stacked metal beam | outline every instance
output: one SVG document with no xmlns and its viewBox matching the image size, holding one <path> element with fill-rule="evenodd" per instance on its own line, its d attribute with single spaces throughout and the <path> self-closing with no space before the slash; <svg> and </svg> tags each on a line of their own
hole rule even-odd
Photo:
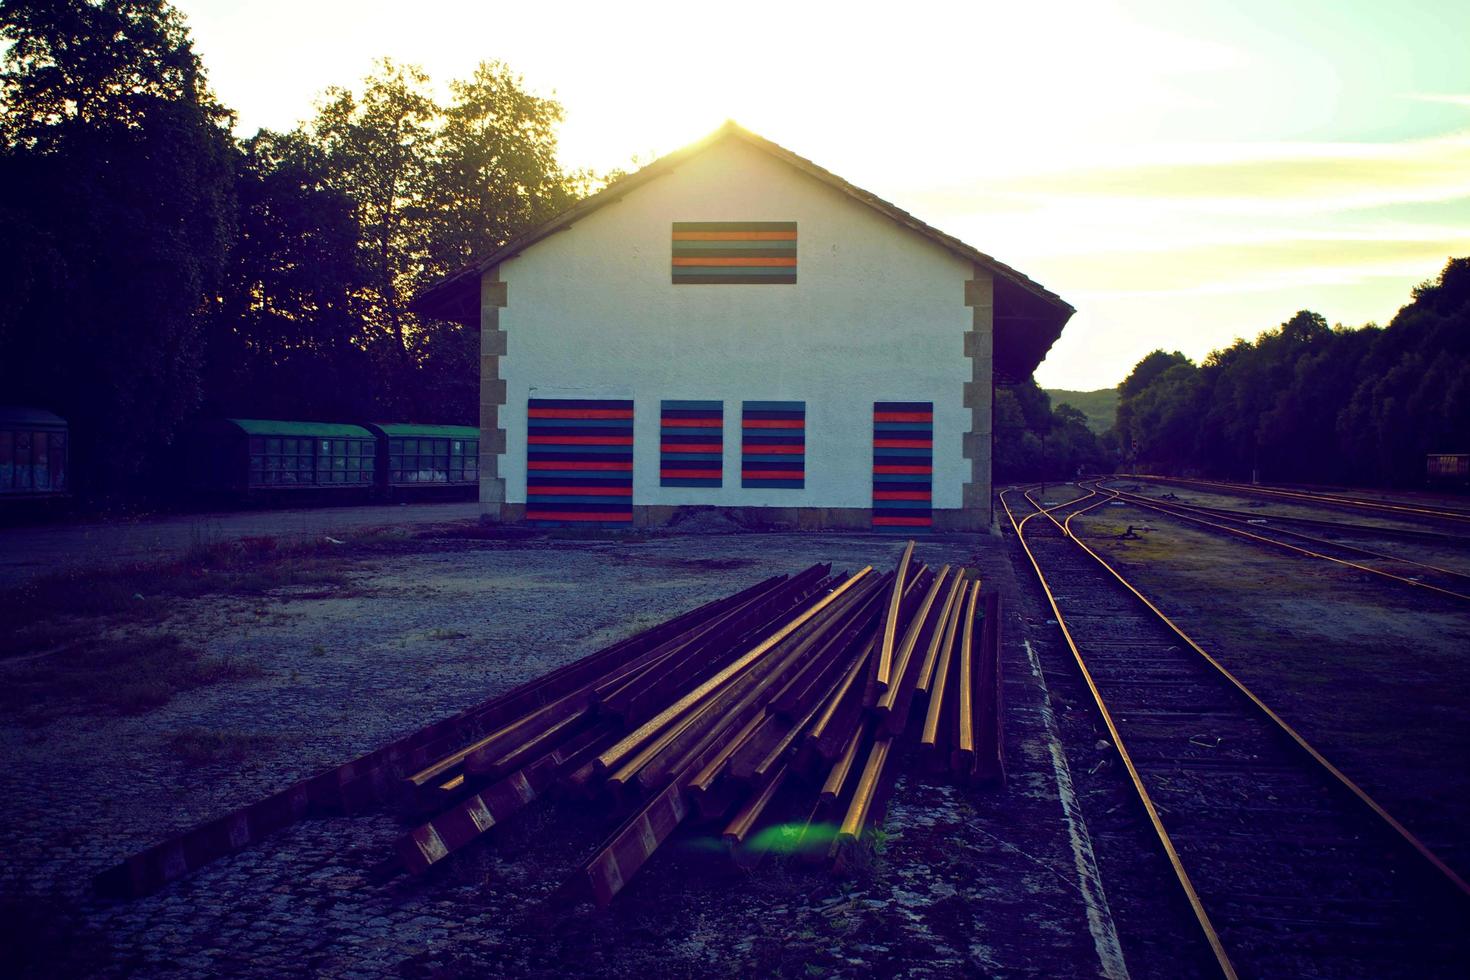
<svg viewBox="0 0 1470 980">
<path fill-rule="evenodd" d="M 398 856 L 409 871 L 424 872 L 558 786 L 625 818 L 569 885 L 605 905 L 682 823 L 694 821 L 722 825 L 723 838 L 737 850 L 763 825 L 795 823 L 791 835 L 806 852 L 841 860 L 876 825 L 903 756 L 965 781 L 1001 778 L 997 603 L 966 570 L 914 564 L 910 542 L 896 571 L 832 575 L 824 565 L 750 591 L 713 619 L 701 622 L 407 778 L 414 794 L 452 802 L 399 840 Z M 795 822 L 782 819 L 795 808 L 802 814 Z"/>
<path fill-rule="evenodd" d="M 417 825 L 399 840 L 391 866 L 422 874 L 548 794 L 571 795 L 622 821 L 566 888 L 607 904 L 677 827 L 692 821 L 714 826 L 739 855 L 762 828 L 779 825 L 806 855 L 842 862 L 880 820 L 887 794 L 904 760 L 966 782 L 1002 778 L 998 601 L 967 570 L 916 564 L 911 541 L 894 572 L 833 573 L 825 564 L 763 582 L 625 640 L 371 755 L 374 776 L 396 762 L 398 798 Z M 252 840 L 247 808 L 128 859 L 98 881 L 113 893 L 139 894 Z M 309 814 L 304 805 L 270 830 Z M 338 769 L 306 785 L 342 776 Z"/>
</svg>

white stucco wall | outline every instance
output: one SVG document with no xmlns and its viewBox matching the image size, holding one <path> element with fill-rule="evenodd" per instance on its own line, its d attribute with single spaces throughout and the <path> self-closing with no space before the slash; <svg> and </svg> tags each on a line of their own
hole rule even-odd
<svg viewBox="0 0 1470 980">
<path fill-rule="evenodd" d="M 527 398 L 632 398 L 635 402 L 634 503 L 751 506 L 870 507 L 873 401 L 933 401 L 935 408 L 933 507 L 958 509 L 970 464 L 962 455 L 962 437 L 971 420 L 962 398 L 971 370 L 961 339 L 972 322 L 962 283 L 973 276 L 971 264 L 809 176 L 733 138 L 701 153 L 682 166 L 502 263 L 497 274 L 507 285 L 507 303 L 498 320 L 508 342 L 499 366 L 508 390 L 500 418 L 508 443 L 500 464 L 508 502 L 525 502 Z M 669 280 L 673 221 L 798 221 L 798 282 L 794 285 L 675 285 Z M 720 399 L 725 404 L 724 479 L 721 489 L 659 487 L 659 404 L 662 399 Z M 795 400 L 807 402 L 805 489 L 742 489 L 740 409 L 742 400 Z"/>
</svg>

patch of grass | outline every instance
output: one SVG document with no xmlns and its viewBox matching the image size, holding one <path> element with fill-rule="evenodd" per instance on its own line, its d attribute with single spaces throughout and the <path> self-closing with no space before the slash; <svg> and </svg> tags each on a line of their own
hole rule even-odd
<svg viewBox="0 0 1470 980">
<path fill-rule="evenodd" d="M 167 634 L 150 634 L 125 638 L 101 639 L 80 644 L 49 655 L 11 665 L 0 678 L 0 710 L 39 722 L 76 710 L 125 715 L 139 714 L 161 707 L 180 692 L 220 682 L 259 676 L 263 673 L 258 665 L 230 658 L 207 655 L 182 643 L 177 637 Z"/>
<path fill-rule="evenodd" d="M 178 731 L 169 739 L 169 748 L 183 761 L 194 766 L 227 761 L 239 762 L 261 753 L 273 750 L 292 739 L 281 735 L 234 731 L 218 731 L 196 728 Z"/>
<path fill-rule="evenodd" d="M 249 537 L 222 543 L 195 542 L 178 561 L 38 577 L 0 593 L 0 620 L 11 626 L 0 634 L 0 659 L 50 651 L 98 631 L 96 620 L 106 620 L 111 625 L 158 623 L 164 619 L 180 600 L 218 593 L 259 596 L 290 587 L 309 586 L 340 587 L 350 579 L 343 559 L 355 552 L 376 550 L 406 540 L 402 535 L 375 530 L 339 546 L 326 541 L 284 545 L 270 537 Z"/>
</svg>

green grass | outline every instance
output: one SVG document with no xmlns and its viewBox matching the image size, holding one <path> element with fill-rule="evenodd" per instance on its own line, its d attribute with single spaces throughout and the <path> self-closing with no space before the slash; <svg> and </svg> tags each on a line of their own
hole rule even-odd
<svg viewBox="0 0 1470 980">
<path fill-rule="evenodd" d="M 0 593 L 0 619 L 11 627 L 0 635 L 0 659 L 47 653 L 97 634 L 102 626 L 157 624 L 165 619 L 180 601 L 208 594 L 259 596 L 286 587 L 309 585 L 338 589 L 350 580 L 343 559 L 353 552 L 377 548 L 403 538 L 372 535 L 341 545 L 321 543 L 282 545 L 273 538 L 245 538 L 232 542 L 194 545 L 177 561 L 42 576 Z"/>
</svg>

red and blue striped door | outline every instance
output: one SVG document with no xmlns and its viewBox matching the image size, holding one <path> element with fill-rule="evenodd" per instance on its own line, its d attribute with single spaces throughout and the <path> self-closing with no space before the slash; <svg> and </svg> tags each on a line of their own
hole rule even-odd
<svg viewBox="0 0 1470 980">
<path fill-rule="evenodd" d="M 804 489 L 805 423 L 805 403 L 800 401 L 744 401 L 742 407 L 742 488 Z"/>
<path fill-rule="evenodd" d="M 632 519 L 633 434 L 633 404 L 632 400 L 532 399 L 528 403 L 528 421 L 526 521 L 553 523 L 576 522 L 629 523 Z"/>
<path fill-rule="evenodd" d="M 874 435 L 872 523 L 874 527 L 907 529 L 932 526 L 933 419 L 933 402 L 874 402 Z"/>
<path fill-rule="evenodd" d="M 660 487 L 721 487 L 723 459 L 723 402 L 717 401 L 662 400 L 661 404 L 660 459 Z"/>
</svg>

